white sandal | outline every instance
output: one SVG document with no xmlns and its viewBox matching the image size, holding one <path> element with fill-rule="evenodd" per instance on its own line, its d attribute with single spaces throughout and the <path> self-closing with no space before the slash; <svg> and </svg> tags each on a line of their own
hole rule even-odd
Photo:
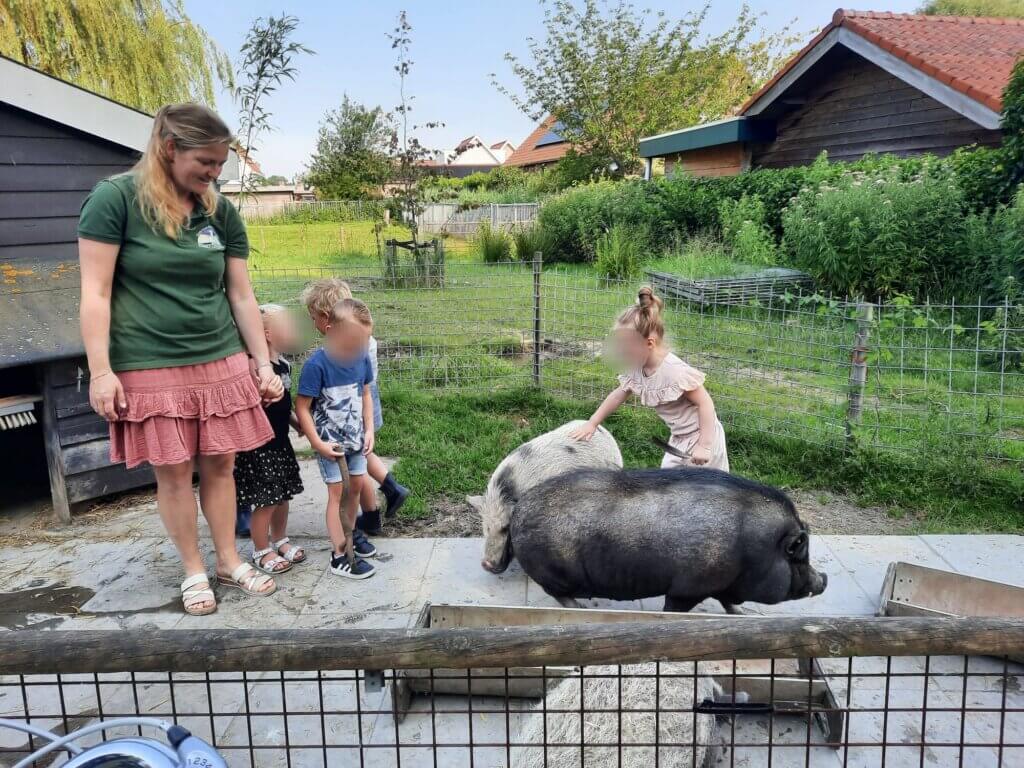
<svg viewBox="0 0 1024 768">
<path fill-rule="evenodd" d="M 182 582 L 180 587 L 184 612 L 190 615 L 197 616 L 209 615 L 216 611 L 217 607 L 214 593 L 210 587 L 208 576 L 204 571 L 188 577 Z M 200 607 L 200 603 L 213 603 L 206 607 Z M 206 584 L 205 588 L 196 588 L 202 584 Z"/>
<path fill-rule="evenodd" d="M 277 585 L 271 577 L 258 571 L 250 565 L 243 562 L 233 570 L 230 576 L 225 576 L 218 573 L 217 580 L 219 584 L 235 587 L 250 595 L 259 597 L 271 595 L 276 591 Z M 269 589 L 261 590 L 268 582 L 272 585 Z"/>
<path fill-rule="evenodd" d="M 290 544 L 290 537 L 285 537 L 280 540 L 275 542 L 271 542 L 271 545 L 278 554 L 290 563 L 295 564 L 306 562 L 306 556 L 302 547 L 296 545 L 292 545 L 287 552 L 280 552 L 281 548 L 286 544 Z"/>
<path fill-rule="evenodd" d="M 262 550 L 253 550 L 251 558 L 255 567 L 265 573 L 273 575 L 280 574 L 286 572 L 292 568 L 292 563 L 284 557 L 277 554 L 273 548 L 267 548 Z M 265 563 L 261 561 L 267 554 L 274 554 L 275 556 Z M 276 567 L 281 564 L 285 567 Z"/>
</svg>

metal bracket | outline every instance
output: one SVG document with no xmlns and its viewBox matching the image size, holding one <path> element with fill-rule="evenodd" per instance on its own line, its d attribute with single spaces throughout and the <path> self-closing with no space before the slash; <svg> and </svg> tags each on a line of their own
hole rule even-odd
<svg viewBox="0 0 1024 768">
<path fill-rule="evenodd" d="M 380 670 L 366 670 L 364 673 L 364 688 L 367 693 L 376 693 L 384 690 L 384 672 Z"/>
</svg>

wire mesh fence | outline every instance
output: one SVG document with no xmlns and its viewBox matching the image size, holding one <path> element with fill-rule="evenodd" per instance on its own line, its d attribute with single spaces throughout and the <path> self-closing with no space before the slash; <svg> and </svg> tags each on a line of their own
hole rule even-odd
<svg viewBox="0 0 1024 768">
<path fill-rule="evenodd" d="M 927 304 L 850 302 L 819 295 L 782 292 L 770 299 L 741 304 L 697 302 L 666 298 L 665 314 L 669 343 L 679 355 L 708 374 L 707 385 L 724 425 L 825 445 L 857 444 L 907 453 L 939 449 L 954 442 L 987 457 L 1014 462 L 1024 461 L 1024 303 Z M 383 388 L 491 390 L 536 385 L 553 395 L 591 404 L 616 386 L 615 371 L 605 355 L 605 340 L 619 312 L 634 301 L 640 281 L 603 279 L 588 271 L 518 263 L 487 265 L 453 261 L 432 269 L 430 281 L 387 272 L 372 264 L 347 270 L 343 275 L 374 312 Z M 330 270 L 270 271 L 254 274 L 254 284 L 260 300 L 294 304 L 304 283 L 336 273 Z"/>
<path fill-rule="evenodd" d="M 271 201 L 261 200 L 253 195 L 247 195 L 245 200 L 240 204 L 236 201 L 245 220 L 249 224 L 290 223 L 308 221 L 372 221 L 381 219 L 386 207 L 383 202 L 371 200 L 287 200 Z"/>
<path fill-rule="evenodd" d="M 143 641 L 110 631 L 85 640 L 81 633 L 60 633 L 78 653 L 62 661 L 60 674 L 24 674 L 9 659 L 0 678 L 0 710 L 3 716 L 63 734 L 97 721 L 138 715 L 173 720 L 217 748 L 231 766 L 460 766 L 490 768 L 781 766 L 859 766 L 1014 767 L 1024 763 L 1024 667 L 1007 659 L 969 655 L 842 655 L 796 658 L 791 651 L 766 651 L 766 658 L 731 659 L 715 640 L 686 644 L 696 660 L 636 662 L 647 649 L 624 654 L 620 645 L 601 651 L 607 664 L 583 664 L 596 654 L 586 637 L 609 643 L 608 626 L 575 627 L 562 639 L 554 628 L 542 631 L 546 652 L 562 662 L 534 664 L 545 653 L 515 651 L 514 644 L 538 628 L 492 628 L 484 646 L 459 647 L 459 630 L 434 630 L 431 636 L 399 631 L 309 630 L 301 637 L 286 630 L 265 633 L 279 651 L 258 640 L 247 661 L 242 646 L 253 638 L 232 630 L 195 638 L 187 671 L 180 671 L 184 632 L 163 632 Z M 402 648 L 404 663 L 379 670 L 348 668 L 353 658 L 341 652 L 336 663 L 315 669 L 282 667 L 310 655 L 319 660 L 330 650 L 353 652 L 357 634 L 368 643 L 389 643 Z M 885 642 L 873 633 L 872 622 L 897 620 L 831 620 L 831 626 L 808 619 L 789 619 L 821 632 L 849 632 L 854 621 L 860 628 L 840 648 L 860 642 L 868 652 L 907 653 L 893 632 Z M 726 619 L 736 625 L 728 634 L 746 656 L 793 636 L 779 621 Z M 0 730 L 0 764 L 13 765 L 44 743 L 30 734 Z M 949 646 L 949 620 L 917 620 L 909 643 L 917 648 Z M 976 650 L 1006 651 L 1021 626 L 1008 623 L 998 631 L 955 627 L 973 637 Z M 666 625 L 639 622 L 626 631 L 635 644 L 638 633 L 661 634 Z M 101 735 L 106 739 L 136 735 L 137 727 L 112 727 Z M 106 642 L 115 661 L 96 662 L 98 640 Z M 496 653 L 506 654 L 507 666 L 491 666 Z M 147 652 L 133 658 L 120 652 L 126 647 Z M 426 655 L 438 659 L 432 666 L 418 666 Z M 938 640 L 922 640 L 930 628 Z"/>
<path fill-rule="evenodd" d="M 493 228 L 508 230 L 532 225 L 539 215 L 540 203 L 485 204 L 469 208 L 453 203 L 432 203 L 425 206 L 418 219 L 421 231 L 434 234 L 445 233 L 458 236 L 473 236 L 483 223 Z"/>
</svg>

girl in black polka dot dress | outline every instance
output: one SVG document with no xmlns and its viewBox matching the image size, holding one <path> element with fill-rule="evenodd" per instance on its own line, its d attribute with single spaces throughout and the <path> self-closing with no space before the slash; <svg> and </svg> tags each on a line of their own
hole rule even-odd
<svg viewBox="0 0 1024 768">
<path fill-rule="evenodd" d="M 290 500 L 303 491 L 298 463 L 289 438 L 289 428 L 294 422 L 290 389 L 290 364 L 280 353 L 294 348 L 297 336 L 293 322 L 285 308 L 275 304 L 265 304 L 260 307 L 271 361 L 275 373 L 281 377 L 285 391 L 283 399 L 264 407 L 274 432 L 273 440 L 256 449 L 237 453 L 234 472 L 238 505 L 254 508 L 250 525 L 253 546 L 252 559 L 255 566 L 268 573 L 279 574 L 306 560 L 304 551 L 290 542 L 286 531 Z"/>
</svg>

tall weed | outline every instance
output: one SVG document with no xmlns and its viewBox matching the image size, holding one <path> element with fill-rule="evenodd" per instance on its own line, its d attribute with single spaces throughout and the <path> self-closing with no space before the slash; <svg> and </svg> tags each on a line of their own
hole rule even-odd
<svg viewBox="0 0 1024 768">
<path fill-rule="evenodd" d="M 479 227 L 475 240 L 477 251 L 484 263 L 498 263 L 511 261 L 513 245 L 511 238 L 505 230 L 492 228 L 489 223 L 483 222 Z"/>
</svg>

